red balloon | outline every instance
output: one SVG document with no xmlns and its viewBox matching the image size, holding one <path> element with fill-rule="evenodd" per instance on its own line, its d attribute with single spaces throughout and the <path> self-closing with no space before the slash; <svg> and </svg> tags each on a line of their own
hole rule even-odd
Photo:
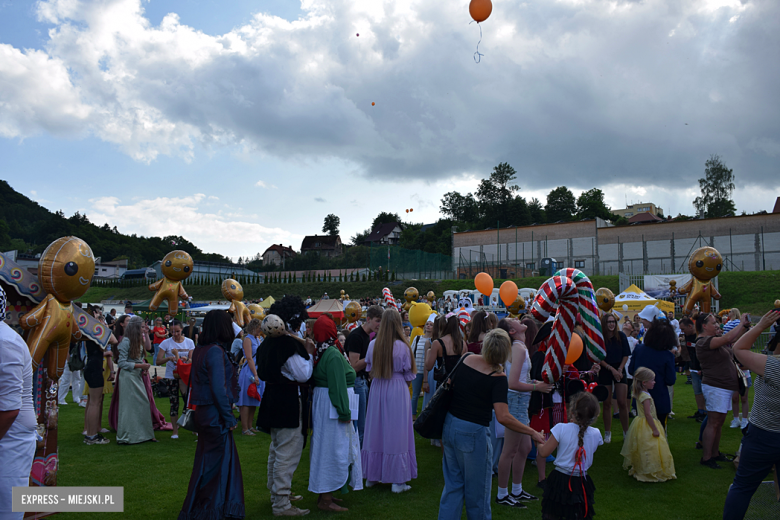
<svg viewBox="0 0 780 520">
<path fill-rule="evenodd" d="M 492 2 L 489 0 L 471 0 L 469 7 L 469 12 L 472 18 L 478 23 L 483 21 L 487 19 L 490 15 L 492 11 Z"/>
<path fill-rule="evenodd" d="M 374 106 L 375 106 L 375 102 L 372 102 L 371 105 Z"/>
</svg>

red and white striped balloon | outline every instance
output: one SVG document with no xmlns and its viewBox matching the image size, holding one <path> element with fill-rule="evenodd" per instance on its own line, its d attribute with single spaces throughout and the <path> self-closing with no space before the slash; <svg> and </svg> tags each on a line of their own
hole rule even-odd
<svg viewBox="0 0 780 520">
<path fill-rule="evenodd" d="M 550 336 L 547 340 L 548 347 L 543 368 L 543 379 L 549 383 L 557 381 L 562 375 L 569 344 L 576 324 L 580 322 L 585 333 L 585 344 L 590 359 L 596 362 L 604 358 L 606 353 L 592 284 L 585 274 L 578 270 L 568 268 L 559 271 L 541 286 L 532 306 L 531 313 L 538 320 L 545 321 L 555 312 L 553 327 Z"/>
</svg>

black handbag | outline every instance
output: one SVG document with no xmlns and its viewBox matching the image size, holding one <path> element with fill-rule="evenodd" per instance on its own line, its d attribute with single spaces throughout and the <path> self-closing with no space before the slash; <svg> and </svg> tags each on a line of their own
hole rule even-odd
<svg viewBox="0 0 780 520">
<path fill-rule="evenodd" d="M 437 364 L 433 370 L 433 376 L 435 381 L 440 384 L 444 382 L 447 378 L 446 368 L 444 365 L 443 357 L 442 357 L 441 365 Z M 443 355 L 446 354 L 446 348 L 441 338 L 436 340 L 442 345 L 442 351 Z"/>
<path fill-rule="evenodd" d="M 734 362 L 737 373 L 738 379 L 738 384 L 739 392 L 740 396 L 744 396 L 747 389 L 747 377 L 736 362 L 735 360 Z"/>
<path fill-rule="evenodd" d="M 465 358 L 472 354 L 465 354 L 458 362 L 446 380 L 438 386 L 434 394 L 426 406 L 419 415 L 413 426 L 416 432 L 426 439 L 442 439 L 443 427 L 446 416 L 450 408 L 453 396 L 453 380 L 455 373 Z"/>
</svg>

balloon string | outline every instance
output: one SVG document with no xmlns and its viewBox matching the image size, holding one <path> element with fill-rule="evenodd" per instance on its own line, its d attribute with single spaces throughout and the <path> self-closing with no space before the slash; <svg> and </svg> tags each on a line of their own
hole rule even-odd
<svg viewBox="0 0 780 520">
<path fill-rule="evenodd" d="M 476 22 L 478 25 L 480 32 L 480 38 L 477 44 L 477 48 L 475 54 L 474 52 L 474 57 L 475 63 L 480 63 L 482 55 L 483 57 L 484 55 L 483 54 L 479 52 L 479 45 L 481 42 L 482 37 L 482 33 L 481 26 L 479 22 Z M 469 23 L 473 23 L 476 21 L 472 20 L 473 21 Z"/>
</svg>

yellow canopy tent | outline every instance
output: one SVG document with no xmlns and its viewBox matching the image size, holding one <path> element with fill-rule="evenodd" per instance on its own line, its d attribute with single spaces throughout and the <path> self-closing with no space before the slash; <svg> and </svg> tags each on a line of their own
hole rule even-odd
<svg viewBox="0 0 780 520">
<path fill-rule="evenodd" d="M 271 296 L 266 297 L 263 301 L 259 303 L 260 306 L 265 309 L 269 309 L 271 305 L 275 302 L 275 299 Z"/>
<path fill-rule="evenodd" d="M 643 309 L 648 305 L 654 305 L 664 312 L 674 311 L 674 304 L 670 301 L 655 299 L 644 292 L 633 283 L 624 291 L 615 297 L 615 302 L 614 309 L 620 312 L 628 313 L 632 316 Z"/>
</svg>

